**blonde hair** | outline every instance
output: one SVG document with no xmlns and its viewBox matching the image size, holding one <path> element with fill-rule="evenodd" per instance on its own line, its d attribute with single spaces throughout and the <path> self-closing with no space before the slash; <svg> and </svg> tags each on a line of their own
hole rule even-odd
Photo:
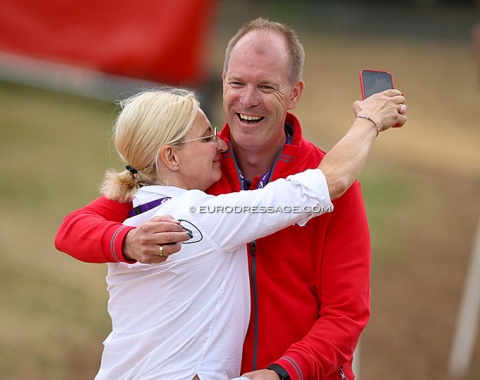
<svg viewBox="0 0 480 380">
<path fill-rule="evenodd" d="M 249 33 L 258 31 L 267 32 L 273 32 L 283 37 L 286 44 L 289 55 L 289 65 L 290 73 L 289 77 L 292 84 L 302 79 L 303 75 L 303 70 L 305 58 L 305 53 L 304 48 L 299 39 L 297 34 L 294 29 L 285 24 L 275 22 L 265 18 L 260 17 L 243 25 L 239 30 L 230 40 L 227 46 L 225 56 L 223 71 L 226 73 L 228 69 L 228 66 L 232 50 L 239 40 Z"/>
<path fill-rule="evenodd" d="M 121 111 L 114 125 L 113 138 L 115 148 L 120 157 L 127 165 L 127 170 L 120 172 L 111 169 L 106 172 L 104 180 L 101 186 L 101 192 L 109 199 L 124 202 L 130 201 L 138 189 L 143 185 L 161 184 L 158 178 L 157 167 L 157 158 L 161 148 L 166 145 L 176 145 L 180 143 L 192 126 L 199 107 L 199 102 L 194 93 L 190 91 L 171 88 L 156 89 L 144 91 L 124 100 L 118 102 L 121 107 Z"/>
</svg>

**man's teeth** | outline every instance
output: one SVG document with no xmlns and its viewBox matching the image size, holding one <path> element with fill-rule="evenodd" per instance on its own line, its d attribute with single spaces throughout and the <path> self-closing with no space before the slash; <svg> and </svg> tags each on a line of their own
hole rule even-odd
<svg viewBox="0 0 480 380">
<path fill-rule="evenodd" d="M 261 119 L 263 117 L 255 116 L 251 116 L 239 114 L 239 115 L 242 120 L 251 121 L 257 121 Z"/>
</svg>

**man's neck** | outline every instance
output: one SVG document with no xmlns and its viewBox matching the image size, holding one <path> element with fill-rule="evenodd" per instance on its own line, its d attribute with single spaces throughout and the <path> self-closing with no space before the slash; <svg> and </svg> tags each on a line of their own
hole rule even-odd
<svg viewBox="0 0 480 380">
<path fill-rule="evenodd" d="M 283 146 L 283 142 L 271 148 L 261 151 L 254 149 L 251 150 L 242 148 L 233 144 L 233 148 L 235 156 L 236 162 L 244 177 L 250 182 L 254 177 L 261 176 L 270 170 Z"/>
</svg>

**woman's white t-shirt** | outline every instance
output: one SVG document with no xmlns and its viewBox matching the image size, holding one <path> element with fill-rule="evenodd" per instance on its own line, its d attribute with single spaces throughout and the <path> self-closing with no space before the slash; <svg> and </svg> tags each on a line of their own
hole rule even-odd
<svg viewBox="0 0 480 380">
<path fill-rule="evenodd" d="M 167 198 L 160 206 L 126 220 L 124 224 L 136 226 L 156 215 L 171 215 L 194 233 L 193 239 L 183 245 L 180 252 L 170 256 L 162 264 L 145 264 L 109 263 L 107 279 L 109 297 L 108 310 L 112 320 L 112 331 L 104 342 L 104 350 L 100 369 L 96 379 L 135 379 L 190 380 L 197 374 L 201 380 L 227 380 L 239 375 L 243 342 L 249 321 L 250 309 L 250 292 L 246 243 L 270 234 L 295 223 L 303 225 L 312 217 L 333 210 L 325 177 L 319 169 L 312 169 L 269 183 L 264 189 L 213 196 L 198 190 L 188 190 L 165 186 L 148 186 L 140 189 L 135 196 L 134 207 L 161 198 Z"/>
</svg>

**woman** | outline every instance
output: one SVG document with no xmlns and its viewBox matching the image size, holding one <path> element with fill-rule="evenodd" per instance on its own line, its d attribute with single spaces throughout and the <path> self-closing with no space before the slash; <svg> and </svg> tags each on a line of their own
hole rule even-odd
<svg viewBox="0 0 480 380">
<path fill-rule="evenodd" d="M 102 187 L 103 193 L 110 199 L 121 201 L 133 200 L 132 217 L 124 222 L 128 225 L 137 225 L 154 216 L 170 214 L 176 218 L 191 236 L 180 251 L 161 264 L 146 264 L 108 263 L 109 313 L 112 319 L 113 330 L 104 343 L 105 347 L 97 379 L 229 379 L 239 375 L 242 346 L 249 319 L 250 308 L 248 266 L 246 248 L 247 243 L 295 223 L 303 226 L 310 218 L 334 210 L 331 200 L 343 194 L 359 174 L 378 131 L 390 126 L 380 126 L 373 121 L 370 129 L 353 125 L 348 134 L 326 155 L 318 169 L 311 170 L 269 183 L 264 189 L 213 196 L 203 192 L 221 177 L 220 154 L 228 154 L 227 144 L 216 135 L 193 93 L 174 89 L 147 91 L 127 99 L 115 125 L 114 137 L 117 152 L 127 165 L 124 172 L 108 171 Z"/>
</svg>

